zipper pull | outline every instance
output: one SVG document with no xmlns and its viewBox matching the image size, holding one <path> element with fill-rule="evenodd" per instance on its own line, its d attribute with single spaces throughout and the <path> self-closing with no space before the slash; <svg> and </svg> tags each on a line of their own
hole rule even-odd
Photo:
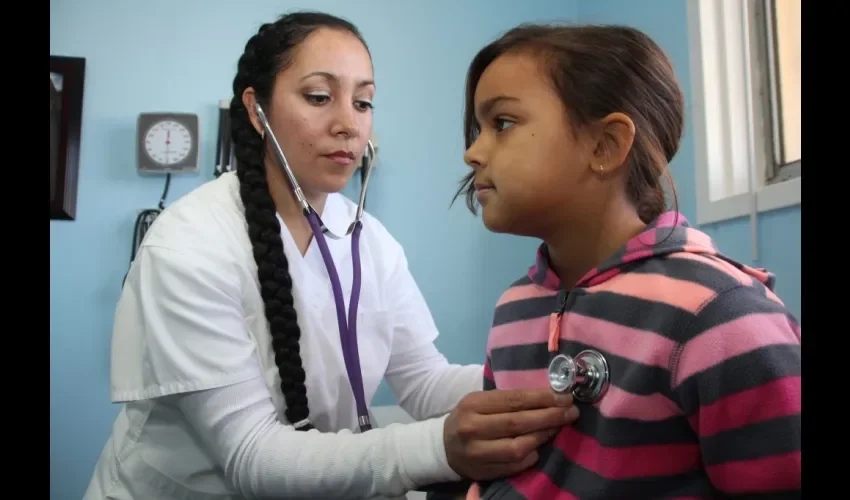
<svg viewBox="0 0 850 500">
<path fill-rule="evenodd" d="M 549 317 L 549 327 L 548 350 L 550 353 L 558 351 L 558 347 L 560 335 L 560 327 L 562 318 L 565 311 L 568 293 L 564 288 L 559 292 L 558 301 L 558 307 Z"/>
</svg>

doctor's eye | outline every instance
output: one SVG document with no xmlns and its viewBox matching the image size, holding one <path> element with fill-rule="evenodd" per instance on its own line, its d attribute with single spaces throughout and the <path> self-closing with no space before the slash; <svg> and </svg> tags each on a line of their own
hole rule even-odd
<svg viewBox="0 0 850 500">
<path fill-rule="evenodd" d="M 359 101 L 355 101 L 355 106 L 359 111 L 364 112 L 374 108 L 374 106 L 371 101 L 361 100 L 357 100 Z"/>
<path fill-rule="evenodd" d="M 509 128 L 515 124 L 515 122 L 511 120 L 504 118 L 496 118 L 493 122 L 495 129 L 500 132 L 505 130 Z"/>
<path fill-rule="evenodd" d="M 318 106 L 322 105 L 326 103 L 330 100 L 330 96 L 326 94 L 318 93 L 309 93 L 304 95 L 304 97 L 310 104 Z"/>
</svg>

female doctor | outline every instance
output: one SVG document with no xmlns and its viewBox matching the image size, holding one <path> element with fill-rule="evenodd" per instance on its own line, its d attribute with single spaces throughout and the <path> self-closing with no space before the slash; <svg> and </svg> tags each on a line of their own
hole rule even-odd
<svg viewBox="0 0 850 500">
<path fill-rule="evenodd" d="M 337 239 L 316 236 L 275 149 L 279 145 L 307 202 L 330 230 L 343 235 L 356 210 L 355 204 L 339 194 L 352 175 L 371 135 L 374 86 L 370 53 L 354 25 L 322 13 L 294 13 L 264 26 L 247 42 L 233 85 L 231 119 L 238 174 L 228 173 L 181 198 L 159 216 L 139 250 L 118 303 L 113 334 L 111 397 L 124 404 L 90 483 L 85 499 L 363 498 L 400 495 L 423 485 L 466 478 L 485 480 L 518 472 L 536 463 L 536 447 L 578 416 L 568 397 L 561 401 L 548 391 L 482 392 L 482 366 L 451 366 L 433 345 L 438 331 L 409 270 L 402 248 L 375 218 L 364 214 L 358 249 L 362 274 L 357 281 L 351 236 Z M 385 376 L 403 408 L 419 422 L 372 429 L 363 408 Z M 353 288 L 360 290 L 355 329 L 346 324 L 347 312 L 338 310 L 332 289 L 348 300 Z"/>
</svg>

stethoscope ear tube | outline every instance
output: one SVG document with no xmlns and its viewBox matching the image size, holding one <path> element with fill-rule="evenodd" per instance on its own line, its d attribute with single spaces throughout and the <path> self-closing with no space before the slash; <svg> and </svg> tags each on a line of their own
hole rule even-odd
<svg viewBox="0 0 850 500">
<path fill-rule="evenodd" d="M 318 213 L 312 207 L 301 189 L 276 137 L 272 131 L 266 116 L 259 103 L 255 103 L 254 107 L 266 135 L 269 139 L 281 163 L 283 169 L 291 185 L 297 200 L 305 216 L 309 217 L 311 213 L 318 217 Z M 338 235 L 333 232 L 319 219 L 322 233 L 333 239 L 342 239 L 352 234 L 355 228 L 361 220 L 363 214 L 366 194 L 370 177 L 375 164 L 377 151 L 370 139 L 367 143 L 367 148 L 362 167 L 365 171 L 363 178 L 355 217 L 344 235 Z"/>
</svg>

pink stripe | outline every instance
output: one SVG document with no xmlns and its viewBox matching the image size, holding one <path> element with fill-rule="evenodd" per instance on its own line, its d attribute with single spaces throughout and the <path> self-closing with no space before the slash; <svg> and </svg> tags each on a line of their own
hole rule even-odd
<svg viewBox="0 0 850 500">
<path fill-rule="evenodd" d="M 607 418 L 629 419 L 640 421 L 660 421 L 683 414 L 677 404 L 665 396 L 659 393 L 648 395 L 638 395 L 630 393 L 611 384 L 605 397 L 596 405 L 599 409 L 601 414 Z"/>
<path fill-rule="evenodd" d="M 595 286 L 596 284 L 604 282 L 610 279 L 619 274 L 620 274 L 621 270 L 620 268 L 613 268 L 600 274 L 596 274 L 597 270 L 595 269 L 586 274 L 579 282 L 580 285 L 585 286 Z M 586 283 L 584 281 L 590 278 Z"/>
<path fill-rule="evenodd" d="M 729 359 L 763 347 L 787 344 L 799 344 L 785 314 L 752 314 L 717 326 L 701 334 L 687 343 L 680 358 L 678 376 L 674 383 L 678 384 L 695 374 L 717 365 Z"/>
<path fill-rule="evenodd" d="M 797 376 L 789 376 L 763 385 L 727 396 L 711 404 L 701 408 L 691 419 L 692 426 L 696 429 L 700 437 L 709 437 L 721 432 L 753 424 L 780 417 L 801 414 L 801 378 Z"/>
<path fill-rule="evenodd" d="M 681 416 L 682 412 L 677 405 L 662 394 L 656 394 L 644 396 L 632 394 L 612 384 L 605 397 L 596 405 L 599 409 L 601 414 L 607 418 L 631 419 L 641 421 L 658 421 L 677 416 Z M 498 371 L 493 375 L 497 387 L 501 390 L 530 389 L 548 388 L 548 370 L 544 369 Z M 485 377 L 489 373 L 485 366 Z"/>
<path fill-rule="evenodd" d="M 771 300 L 782 306 L 784 306 L 784 304 L 780 298 L 772 291 L 770 289 L 766 289 L 766 296 Z"/>
<path fill-rule="evenodd" d="M 488 352 L 497 348 L 514 346 L 540 342 L 546 342 L 548 336 L 549 316 L 518 321 L 493 327 L 490 331 L 487 348 Z"/>
<path fill-rule="evenodd" d="M 610 322 L 581 315 L 577 313 L 568 312 L 563 317 L 561 327 L 561 339 L 579 342 L 600 350 L 629 360 L 636 363 L 668 369 L 669 360 L 677 343 L 654 332 L 627 327 Z M 544 332 L 547 324 L 545 319 L 541 324 Z"/>
<path fill-rule="evenodd" d="M 541 266 L 544 266 L 546 271 L 542 285 L 542 286 L 556 291 L 560 286 L 558 278 L 552 270 L 546 266 L 545 260 L 543 254 L 543 247 L 542 245 L 538 247 L 535 263 L 529 270 L 528 277 L 533 280 L 534 280 L 541 270 Z"/>
<path fill-rule="evenodd" d="M 794 335 L 798 342 L 799 344 L 801 341 L 801 326 L 798 324 L 791 322 L 790 325 L 792 329 Z"/>
<path fill-rule="evenodd" d="M 747 274 L 756 278 L 763 283 L 767 282 L 769 276 L 768 272 L 763 269 L 753 268 L 754 267 L 743 265 L 744 268 L 742 272 L 744 272 Z"/>
<path fill-rule="evenodd" d="M 515 286 L 508 289 L 503 293 L 498 302 L 497 306 L 512 302 L 529 299 L 542 297 L 553 296 L 558 293 L 534 284 L 525 285 Z"/>
<path fill-rule="evenodd" d="M 654 254 L 654 250 L 651 248 L 640 250 L 631 251 L 625 254 L 622 259 L 622 263 L 627 263 L 643 259 L 650 257 Z"/>
<path fill-rule="evenodd" d="M 633 238 L 627 242 L 625 250 L 627 254 L 633 252 L 646 250 L 655 245 L 657 240 L 656 236 L 657 230 L 655 229 L 650 229 Z M 669 233 L 669 230 L 664 231 Z"/>
<path fill-rule="evenodd" d="M 717 295 L 713 290 L 695 282 L 676 279 L 660 274 L 649 274 L 625 273 L 613 279 L 588 289 L 589 292 L 609 292 L 655 302 L 661 302 L 686 311 L 694 312 Z"/>
<path fill-rule="evenodd" d="M 543 245 L 539 245 L 537 250 L 534 264 L 529 270 L 529 277 L 533 278 L 538 272 L 539 266 L 542 261 L 543 255 Z"/>
<path fill-rule="evenodd" d="M 661 214 L 656 220 L 656 227 L 672 227 L 675 225 L 687 224 L 687 220 L 685 216 L 675 211 L 668 211 Z"/>
<path fill-rule="evenodd" d="M 529 499 L 566 500 L 579 500 L 579 498 L 571 493 L 563 490 L 557 485 L 552 482 L 551 478 L 543 472 L 532 469 L 515 476 L 508 479 L 508 481 L 515 490 L 525 497 Z"/>
<path fill-rule="evenodd" d="M 664 225 L 645 231 L 628 241 L 626 245 L 626 253 L 641 252 L 645 250 L 654 251 L 660 242 L 671 237 L 671 229 L 672 225 Z M 685 230 L 686 241 L 684 246 L 697 253 L 713 253 L 715 252 L 711 238 L 703 232 L 690 228 L 679 228 Z"/>
<path fill-rule="evenodd" d="M 553 444 L 575 463 L 608 479 L 620 479 L 676 475 L 696 470 L 701 466 L 701 457 L 698 443 L 685 443 L 611 448 L 603 446 L 593 437 L 581 434 L 573 426 L 566 426 L 557 435 Z"/>
<path fill-rule="evenodd" d="M 560 281 L 558 277 L 552 269 L 547 269 L 545 278 L 543 284 L 544 287 L 551 290 L 558 290 L 560 286 Z"/>
<path fill-rule="evenodd" d="M 496 386 L 501 390 L 526 389 L 538 389 L 548 387 L 548 380 L 547 369 L 538 369 L 534 370 L 521 370 L 499 371 L 495 372 L 494 375 Z"/>
<path fill-rule="evenodd" d="M 709 236 L 705 233 L 696 229 L 690 228 L 686 228 L 686 236 L 687 240 L 685 246 L 698 248 L 701 252 L 707 250 L 713 253 L 713 242 Z"/>
<path fill-rule="evenodd" d="M 783 491 L 801 489 L 801 455 L 799 450 L 782 455 L 778 455 L 743 461 L 729 462 L 718 465 L 706 467 L 708 474 L 713 485 L 725 493 L 730 494 L 755 493 L 767 493 L 773 491 Z"/>
</svg>

